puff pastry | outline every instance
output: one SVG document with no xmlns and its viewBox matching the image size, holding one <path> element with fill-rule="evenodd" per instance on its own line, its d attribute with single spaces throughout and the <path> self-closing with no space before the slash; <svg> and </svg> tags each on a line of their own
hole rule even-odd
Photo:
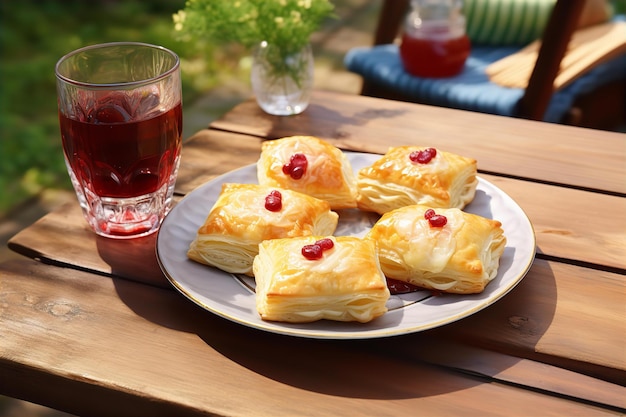
<svg viewBox="0 0 626 417">
<path fill-rule="evenodd" d="M 357 200 L 359 209 L 383 214 L 394 209 L 415 204 L 424 204 L 432 207 L 453 208 L 462 208 L 473 200 L 478 181 L 476 177 L 477 167 L 476 160 L 436 149 L 436 156 L 426 163 L 413 162 L 409 156 L 432 148 L 413 146 L 393 147 L 372 165 L 359 170 L 357 177 L 358 196 Z"/>
<path fill-rule="evenodd" d="M 256 283 L 256 307 L 263 320 L 303 323 L 324 319 L 338 321 L 348 321 L 367 322 L 384 314 L 387 310 L 386 303 L 390 295 L 385 278 L 380 268 L 375 242 L 353 237 L 330 237 L 334 243 L 333 248 L 325 251 L 322 258 L 317 260 L 309 260 L 302 255 L 302 247 L 313 243 L 322 237 L 308 237 L 279 239 L 264 241 L 260 246 L 259 254 L 254 261 L 254 272 Z"/>
<path fill-rule="evenodd" d="M 387 277 L 392 278 L 425 288 L 451 293 L 469 294 L 482 292 L 488 283 L 496 276 L 500 258 L 504 250 L 506 242 L 501 223 L 481 216 L 464 212 L 458 209 L 435 209 L 436 214 L 445 216 L 447 223 L 442 227 L 431 227 L 425 215 L 429 207 L 421 205 L 413 205 L 394 210 L 383 215 L 367 234 L 365 238 L 375 240 L 378 244 L 381 267 Z"/>
<path fill-rule="evenodd" d="M 221 193 L 188 249 L 187 256 L 193 260 L 231 273 L 252 274 L 252 263 L 258 251 L 258 246 L 262 241 L 269 239 L 335 233 L 339 215 L 331 210 L 327 202 L 293 191 L 251 184 L 225 183 L 222 187 Z M 271 211 L 265 208 L 266 197 L 276 189 L 282 194 L 280 211 Z"/>
<path fill-rule="evenodd" d="M 325 141 L 313 136 L 292 136 L 274 140 L 265 141 L 262 146 L 262 151 L 257 166 L 258 184 L 295 190 L 329 202 L 333 210 L 338 209 L 355 208 L 357 195 L 356 180 L 349 160 L 341 150 Z M 290 166 L 292 159 L 295 154 L 303 155 L 306 159 L 306 166 L 303 174 L 300 178 L 287 172 L 282 168 Z"/>
</svg>

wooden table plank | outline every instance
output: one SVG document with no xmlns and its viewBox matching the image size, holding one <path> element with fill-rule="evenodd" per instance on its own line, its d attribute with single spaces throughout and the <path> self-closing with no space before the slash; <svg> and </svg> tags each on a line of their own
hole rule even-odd
<svg viewBox="0 0 626 417">
<path fill-rule="evenodd" d="M 302 116 L 273 117 L 261 112 L 253 101 L 244 103 L 186 143 L 176 189 L 178 199 L 215 176 L 257 161 L 263 139 L 296 134 L 315 134 L 345 149 L 384 152 L 390 144 L 430 144 L 478 159 L 482 176 L 512 196 L 530 217 L 537 235 L 538 257 L 525 279 L 503 299 L 466 319 L 432 330 L 393 338 L 358 341 L 311 340 L 269 334 L 229 322 L 200 309 L 174 291 L 158 268 L 154 251 L 155 236 L 121 242 L 98 237 L 86 226 L 76 202 L 48 215 L 13 238 L 9 245 L 19 252 L 47 263 L 73 266 L 70 270 L 23 259 L 0 266 L 0 392 L 80 414 L 119 414 L 131 409 L 145 415 L 336 415 L 348 409 L 363 415 L 413 415 L 416 409 L 427 414 L 528 415 L 544 409 L 547 415 L 615 415 L 626 408 L 626 335 L 622 329 L 626 303 L 626 191 L 626 144 L 624 135 L 317 91 L 312 105 Z"/>
<path fill-rule="evenodd" d="M 626 307 L 626 276 L 555 262 L 536 260 L 526 277 L 504 298 L 491 306 L 467 318 L 431 331 L 444 338 L 451 338 L 461 344 L 470 344 L 510 354 L 547 363 L 614 383 L 623 385 L 626 380 L 626 334 L 624 330 L 624 314 Z"/>
<path fill-rule="evenodd" d="M 559 280 L 565 286 L 561 291 L 563 298 L 545 298 L 545 294 L 554 294 L 541 285 L 555 282 L 554 273 L 549 269 L 543 270 L 535 265 L 523 285 L 533 282 L 534 293 L 527 295 L 529 306 L 543 305 L 542 313 L 551 312 L 556 306 L 567 305 L 583 292 L 588 296 L 597 295 L 591 300 L 606 300 L 613 310 L 604 311 L 595 305 L 598 317 L 612 316 L 611 311 L 618 311 L 624 300 L 613 298 L 624 293 L 623 253 L 626 246 L 624 235 L 626 220 L 621 214 L 625 199 L 614 196 L 494 176 L 485 177 L 511 195 L 529 215 L 536 229 L 539 254 L 548 258 L 556 258 L 616 270 L 616 275 L 581 268 Z M 107 275 L 111 274 L 170 289 L 170 286 L 157 266 L 154 251 L 155 235 L 143 239 L 120 241 L 96 237 L 83 222 L 78 204 L 70 204 L 47 216 L 11 239 L 10 246 L 16 251 L 43 261 L 82 268 Z M 614 380 L 620 376 L 624 366 L 619 361 L 620 353 L 610 349 L 600 349 L 602 354 L 594 359 L 595 351 L 601 345 L 591 345 L 582 350 L 572 342 L 562 350 L 537 349 L 535 339 L 526 340 L 515 332 L 511 332 L 510 326 L 519 324 L 519 329 L 528 329 L 527 318 L 533 314 L 525 306 L 510 302 L 518 311 L 499 314 L 500 327 L 494 323 L 472 326 L 483 329 L 472 337 L 461 332 L 469 340 L 504 340 L 502 350 L 519 350 L 522 357 L 549 356 L 547 362 L 561 365 L 568 369 L 573 369 L 599 375 L 613 368 L 618 371 L 608 378 Z M 241 163 L 253 163 L 258 157 L 260 139 L 206 130 L 199 133 L 185 147 L 181 169 L 182 177 L 177 188 L 184 193 L 216 175 Z M 565 309 L 563 326 L 553 326 L 554 315 L 543 316 L 542 328 L 553 330 L 556 337 L 541 339 L 559 346 L 559 334 L 579 322 L 586 323 L 588 318 L 579 312 Z M 606 323 L 593 322 L 584 328 L 592 334 L 600 333 L 591 341 L 605 341 L 620 335 L 621 323 L 610 320 Z M 576 201 L 576 205 L 567 205 L 567 215 L 563 214 L 562 201 Z M 577 358 L 581 350 L 589 353 L 588 363 Z M 228 147 L 235 145 L 237 158 L 233 160 Z M 588 227 L 588 216 L 593 216 L 593 229 Z M 588 247 L 603 247 L 602 251 L 589 251 Z M 623 346 L 620 339 L 610 346 Z M 555 264 L 556 271 L 566 266 Z M 521 317 L 512 322 L 509 317 Z M 570 276 L 577 278 L 568 282 Z M 594 282 L 593 287 L 586 282 Z"/>
<path fill-rule="evenodd" d="M 480 175 L 510 196 L 524 211 L 532 222 L 537 241 L 537 253 L 550 258 L 559 258 L 569 262 L 585 265 L 593 265 L 620 273 L 626 273 L 626 198 L 524 181 L 518 181 L 491 175 Z M 594 219 L 590 228 L 590 218 Z M 588 250 L 595 247 L 598 250 Z"/>
<path fill-rule="evenodd" d="M 623 311 L 626 304 L 626 275 L 612 273 L 557 263 L 536 262 L 520 286 L 507 296 L 507 302 L 491 307 L 489 312 L 465 319 L 458 329 L 453 326 L 453 334 L 461 334 L 465 340 L 499 342 L 503 352 L 518 351 L 521 357 L 534 358 L 538 355 L 546 355 L 543 361 L 598 376 L 617 369 L 619 374 L 608 377 L 614 382 L 624 369 L 623 347 L 626 343 L 622 319 L 618 312 Z M 22 248 L 37 248 L 38 257 L 49 263 L 72 265 L 104 274 L 111 274 L 165 288 L 172 288 L 158 268 L 154 253 L 154 236 L 135 241 L 120 241 L 97 237 L 85 227 L 78 230 L 67 227 L 65 217 L 74 218 L 81 213 L 76 205 L 50 214 L 31 227 L 18 234 L 11 242 L 11 247 L 28 255 Z M 583 341 L 578 341 L 578 333 L 570 333 L 573 327 L 588 335 Z M 578 301 L 585 305 L 585 311 L 580 311 Z M 467 327 L 473 330 L 468 334 L 463 330 Z M 542 344 L 538 344 L 540 335 Z"/>
<path fill-rule="evenodd" d="M 534 226 L 536 234 L 538 257 L 556 258 L 583 265 L 599 265 L 604 269 L 624 274 L 624 255 L 626 251 L 626 216 L 621 215 L 626 211 L 626 199 L 601 194 L 537 184 L 500 177 L 486 176 L 487 179 L 511 195 L 526 212 Z M 113 240 L 95 235 L 83 219 L 78 202 L 67 204 L 48 214 L 28 228 L 21 231 L 9 240 L 9 248 L 26 256 L 54 264 L 71 265 L 102 273 L 115 275 L 159 286 L 169 287 L 158 266 L 154 249 L 156 234 L 144 238 L 128 240 Z M 576 210 L 569 209 L 565 216 L 560 201 L 576 201 Z M 593 228 L 588 227 L 587 216 L 595 216 Z M 213 178 L 211 175 L 197 175 L 194 180 Z M 603 250 L 588 250 L 592 246 Z M 189 187 L 182 185 L 182 189 L 193 188 Z"/>
<path fill-rule="evenodd" d="M 320 91 L 314 91 L 310 107 L 300 115 L 289 117 L 270 116 L 264 113 L 253 100 L 246 101 L 211 124 L 211 128 L 253 135 L 265 138 L 274 138 L 297 134 L 318 136 L 331 141 L 341 148 L 379 153 L 384 153 L 389 146 L 408 144 L 433 146 L 477 159 L 479 170 L 561 184 L 567 184 L 585 189 L 596 189 L 611 193 L 626 195 L 626 139 L 625 134 L 552 124 L 408 103 Z"/>
<path fill-rule="evenodd" d="M 16 393 L 31 401 L 40 401 L 75 414 L 120 415 L 132 409 L 134 415 L 245 415 L 249 416 L 338 415 L 348 410 L 355 415 L 413 415 L 416 409 L 427 415 L 530 415 L 541 409 L 544 415 L 620 415 L 617 411 L 494 382 L 399 357 L 387 349 L 384 355 L 377 353 L 386 341 L 323 341 L 293 338 L 255 331 L 218 318 L 195 307 L 174 292 L 21 259 L 0 265 L 0 274 L 3 278 L 0 290 L 0 323 L 3 329 L 0 350 L 0 392 L 10 395 Z M 34 377 L 48 385 L 33 384 Z M 392 337 L 389 348 L 396 346 Z"/>
<path fill-rule="evenodd" d="M 8 245 L 11 249 L 25 256 L 50 264 L 70 267 L 107 275 L 113 275 L 169 289 L 171 286 L 161 271 L 156 258 L 155 245 L 157 235 L 153 234 L 142 238 L 123 240 L 105 238 L 95 234 L 84 219 L 78 201 L 65 204 L 42 218 L 10 239 Z"/>
<path fill-rule="evenodd" d="M 258 138 L 223 132 L 213 131 L 207 129 L 198 132 L 184 143 L 181 158 L 181 164 L 176 184 L 175 192 L 184 195 L 218 175 L 225 173 L 256 162 L 259 158 L 262 140 Z"/>
<path fill-rule="evenodd" d="M 609 405 L 617 410 L 626 408 L 626 387 L 574 372 L 541 362 L 514 357 L 491 350 L 470 346 L 457 340 L 444 340 L 436 336 L 436 332 L 431 332 L 420 339 L 419 343 L 408 343 L 402 342 L 394 343 L 391 349 L 388 340 L 381 349 L 392 350 L 395 355 L 405 355 L 412 360 L 422 360 L 449 368 L 457 369 L 462 372 L 530 388 L 572 398 L 577 398 L 592 403 Z M 417 350 L 416 346 L 425 346 Z M 541 374 L 540 380 L 536 377 Z"/>
</svg>

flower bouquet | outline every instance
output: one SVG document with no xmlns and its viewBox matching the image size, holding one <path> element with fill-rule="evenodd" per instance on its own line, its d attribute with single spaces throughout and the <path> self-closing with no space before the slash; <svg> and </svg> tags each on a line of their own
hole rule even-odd
<svg viewBox="0 0 626 417">
<path fill-rule="evenodd" d="M 313 62 L 309 41 L 312 33 L 317 30 L 324 19 L 332 15 L 335 6 L 328 0 L 241 0 L 237 1 L 209 0 L 188 0 L 185 7 L 173 16 L 174 28 L 182 36 L 196 36 L 218 44 L 238 43 L 254 53 L 255 60 L 252 69 L 251 78 L 258 102 L 265 111 L 272 114 L 296 114 L 307 108 L 309 91 L 312 86 Z"/>
</svg>

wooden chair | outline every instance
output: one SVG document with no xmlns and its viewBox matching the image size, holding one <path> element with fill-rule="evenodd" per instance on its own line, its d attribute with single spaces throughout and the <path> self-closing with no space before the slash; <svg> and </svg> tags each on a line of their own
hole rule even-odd
<svg viewBox="0 0 626 417">
<path fill-rule="evenodd" d="M 577 23 L 583 9 L 585 0 L 557 0 L 551 13 L 544 30 L 536 62 L 527 86 L 523 91 L 515 108 L 510 115 L 533 120 L 543 120 L 551 100 L 555 94 L 554 83 L 563 58 L 566 54 L 569 42 L 577 28 Z M 626 69 L 623 76 L 599 86 L 592 91 L 577 96 L 566 113 L 553 122 L 603 129 L 612 129 L 626 122 Z M 401 25 L 408 10 L 409 0 L 385 0 L 382 5 L 374 37 L 374 46 L 392 44 L 398 35 Z M 376 97 L 423 103 L 422 96 L 408 94 L 406 88 L 395 89 L 387 82 L 382 82 L 375 77 L 371 78 L 362 72 L 363 80 L 362 94 Z M 346 66 L 352 71 L 351 64 L 347 57 Z"/>
</svg>

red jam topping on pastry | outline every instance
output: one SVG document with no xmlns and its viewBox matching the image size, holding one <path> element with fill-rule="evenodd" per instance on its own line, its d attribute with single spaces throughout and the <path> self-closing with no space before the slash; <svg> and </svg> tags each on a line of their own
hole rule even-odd
<svg viewBox="0 0 626 417">
<path fill-rule="evenodd" d="M 430 227 L 442 227 L 446 225 L 447 223 L 447 219 L 445 216 L 437 214 L 436 213 L 433 209 L 429 209 L 425 211 L 424 216 L 429 222 Z"/>
<path fill-rule="evenodd" d="M 434 148 L 428 148 L 418 151 L 414 151 L 410 153 L 409 157 L 411 161 L 415 163 L 426 164 L 430 162 L 437 154 L 437 150 Z"/>
<path fill-rule="evenodd" d="M 317 241 L 315 244 L 320 246 L 323 250 L 328 250 L 333 248 L 334 247 L 334 243 L 332 239 L 328 238 L 324 238 Z"/>
<path fill-rule="evenodd" d="M 325 238 L 317 241 L 313 244 L 303 246 L 301 252 L 304 257 L 310 260 L 317 260 L 323 258 L 323 252 L 330 249 L 334 247 L 334 242 L 329 238 Z"/>
<path fill-rule="evenodd" d="M 272 190 L 265 198 L 265 208 L 269 211 L 276 212 L 281 210 L 282 206 L 282 196 L 280 192 L 276 190 Z"/>
<path fill-rule="evenodd" d="M 296 153 L 291 156 L 289 163 L 283 165 L 282 170 L 285 175 L 288 175 L 292 178 L 296 180 L 300 179 L 306 172 L 307 167 L 308 163 L 305 155 L 301 153 Z"/>
</svg>

